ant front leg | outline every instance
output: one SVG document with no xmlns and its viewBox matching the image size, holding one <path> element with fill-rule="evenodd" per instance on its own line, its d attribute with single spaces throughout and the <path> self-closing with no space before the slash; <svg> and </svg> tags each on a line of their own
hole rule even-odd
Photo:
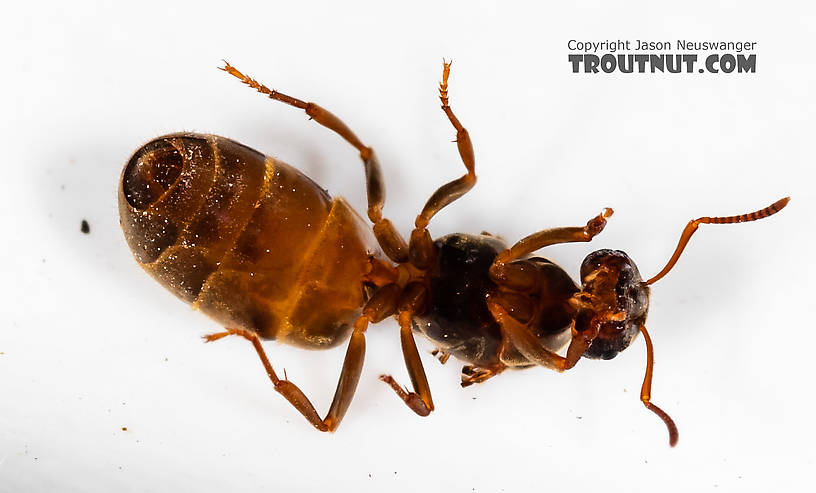
<svg viewBox="0 0 816 493">
<path fill-rule="evenodd" d="M 373 225 L 373 232 L 385 254 L 394 262 L 403 263 L 408 261 L 408 248 L 405 241 L 390 221 L 382 217 L 382 210 L 385 198 L 385 187 L 380 164 L 376 155 L 371 147 L 365 146 L 349 127 L 340 118 L 313 102 L 306 102 L 271 89 L 242 73 L 225 61 L 225 67 L 220 69 L 238 78 L 245 84 L 270 98 L 304 110 L 311 119 L 336 133 L 359 151 L 365 172 L 368 206 L 368 216 Z"/>
<path fill-rule="evenodd" d="M 462 366 L 461 377 L 461 387 L 465 388 L 471 385 L 483 382 L 501 373 L 507 367 L 503 365 L 498 365 L 493 368 L 483 368 L 470 365 Z"/>
<path fill-rule="evenodd" d="M 427 228 L 428 223 L 437 212 L 469 191 L 476 184 L 475 165 L 475 157 L 471 140 L 468 132 L 463 126 L 453 112 L 449 105 L 448 94 L 448 79 L 452 62 L 443 62 L 443 78 L 439 87 L 440 99 L 442 103 L 442 109 L 457 132 L 456 141 L 459 153 L 467 172 L 460 178 L 443 185 L 434 192 L 427 202 L 415 221 L 415 228 L 411 235 L 409 246 L 410 261 L 417 268 L 426 269 L 430 266 L 435 252 L 435 248 Z"/>
<path fill-rule="evenodd" d="M 343 418 L 353 398 L 360 376 L 364 360 L 366 343 L 364 334 L 370 322 L 377 323 L 393 313 L 402 290 L 397 284 L 390 284 L 378 290 L 366 304 L 361 315 L 355 323 L 333 400 L 325 418 L 321 419 L 311 402 L 298 386 L 287 379 L 279 379 L 267 357 L 256 332 L 244 329 L 228 329 L 224 332 L 204 336 L 206 342 L 216 341 L 229 335 L 237 335 L 248 339 L 253 345 L 276 391 L 282 395 L 319 431 L 335 431 Z"/>
<path fill-rule="evenodd" d="M 517 262 L 511 261 L 530 254 L 544 247 L 560 243 L 575 242 L 589 242 L 605 228 L 606 220 L 614 211 L 610 208 L 605 208 L 601 213 L 589 220 L 585 227 L 565 227 L 543 230 L 532 234 L 519 241 L 510 248 L 503 251 L 496 257 L 489 271 L 492 280 L 498 284 L 517 290 L 526 290 L 534 286 L 537 280 L 537 275 L 534 268 L 523 261 Z"/>
<path fill-rule="evenodd" d="M 546 348 L 538 339 L 528 325 L 517 320 L 493 297 L 488 297 L 487 302 L 488 309 L 500 327 L 504 338 L 526 358 L 531 362 L 560 372 L 573 368 L 598 334 L 599 324 L 590 324 L 593 328 L 586 331 L 578 332 L 572 328 L 572 338 L 567 351 L 567 356 L 563 357 L 551 350 Z"/>
<path fill-rule="evenodd" d="M 434 356 L 439 360 L 440 364 L 444 365 L 447 362 L 451 355 L 450 353 L 439 349 L 435 349 L 430 353 Z"/>
</svg>

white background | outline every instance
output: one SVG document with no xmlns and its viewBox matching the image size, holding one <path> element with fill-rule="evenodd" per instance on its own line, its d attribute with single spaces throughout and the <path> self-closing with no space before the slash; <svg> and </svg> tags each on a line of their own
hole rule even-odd
<svg viewBox="0 0 816 493">
<path fill-rule="evenodd" d="M 17 3 L 0 18 L 2 61 L 0 88 L 0 236 L 0 491 L 565 491 L 805 490 L 812 486 L 814 427 L 813 224 L 814 46 L 815 10 L 811 2 L 636 2 L 612 7 L 606 2 L 498 5 L 488 2 L 344 2 L 227 2 Z M 405 233 L 432 190 L 464 171 L 436 95 L 442 57 L 454 58 L 450 103 L 473 137 L 480 181 L 475 189 L 432 220 L 432 235 L 488 230 L 513 241 L 539 228 L 582 224 L 606 205 L 616 209 L 605 232 L 590 245 L 559 245 L 544 252 L 574 276 L 588 251 L 608 247 L 626 250 L 648 277 L 664 265 L 689 218 L 750 212 L 789 194 L 793 200 L 783 213 L 755 224 L 701 227 L 676 269 L 653 289 L 649 325 L 657 352 L 653 398 L 678 422 L 680 445 L 670 450 L 663 424 L 638 402 L 645 357 L 642 338 L 613 361 L 585 361 L 563 376 L 543 369 L 509 372 L 477 387 L 459 389 L 459 362 L 441 366 L 429 355 L 422 356 L 438 410 L 424 420 L 414 415 L 375 377 L 388 372 L 407 384 L 395 323 L 388 321 L 369 329 L 367 360 L 355 400 L 337 434 L 318 434 L 273 390 L 248 342 L 237 339 L 204 345 L 199 337 L 219 328 L 163 290 L 134 261 L 119 230 L 116 193 L 121 166 L 140 144 L 162 134 L 181 130 L 223 134 L 291 163 L 362 211 L 365 199 L 361 165 L 351 147 L 292 108 L 267 100 L 215 69 L 223 58 L 272 87 L 320 103 L 342 117 L 381 157 L 389 193 L 385 211 Z M 567 41 L 609 39 L 757 41 L 757 74 L 571 74 Z M 267 342 L 269 356 L 326 412 L 345 349 L 311 353 Z M 90 235 L 79 232 L 82 218 L 90 222 Z"/>
</svg>

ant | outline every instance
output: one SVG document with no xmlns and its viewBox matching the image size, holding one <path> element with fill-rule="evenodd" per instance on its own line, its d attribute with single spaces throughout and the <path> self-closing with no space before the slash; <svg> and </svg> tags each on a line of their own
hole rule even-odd
<svg viewBox="0 0 816 493">
<path fill-rule="evenodd" d="M 603 230 L 613 211 L 607 208 L 581 226 L 540 230 L 509 246 L 493 235 L 451 234 L 433 240 L 427 228 L 436 213 L 469 191 L 476 183 L 475 158 L 470 136 L 449 105 L 448 82 L 452 63 L 444 61 L 439 93 L 442 110 L 456 131 L 456 143 L 466 174 L 436 189 L 418 215 L 408 242 L 382 213 L 386 192 L 378 158 L 339 118 L 318 105 L 269 89 L 225 62 L 224 71 L 272 99 L 305 111 L 312 120 L 336 133 L 357 150 L 364 166 L 370 227 L 342 198 L 335 198 L 295 168 L 234 141 L 214 135 L 181 133 L 159 137 L 139 148 L 124 167 L 119 196 L 121 223 L 128 243 L 141 266 L 168 289 L 228 329 L 204 337 L 209 343 L 233 334 L 251 341 L 276 391 L 281 394 L 319 431 L 336 431 L 353 397 L 363 366 L 368 326 L 393 315 L 399 323 L 402 350 L 413 390 L 402 388 L 390 374 L 380 377 L 414 413 L 426 417 L 435 407 L 414 338 L 418 333 L 432 341 L 443 364 L 451 355 L 467 363 L 462 370 L 462 387 L 485 381 L 507 370 L 542 366 L 561 372 L 574 368 L 581 358 L 612 359 L 642 333 L 647 349 L 646 371 L 640 395 L 642 403 L 666 423 L 672 447 L 678 442 L 677 428 L 669 415 L 651 402 L 653 346 L 645 325 L 651 286 L 672 270 L 699 225 L 755 221 L 777 213 L 790 201 L 786 197 L 754 213 L 723 217 L 702 217 L 689 221 L 671 258 L 660 272 L 644 282 L 634 262 L 623 251 L 603 249 L 590 253 L 580 267 L 580 287 L 561 267 L 534 252 L 553 244 L 590 241 Z M 290 379 L 278 377 L 261 344 L 263 338 L 305 348 L 324 349 L 349 341 L 337 388 L 328 413 L 322 419 L 304 393 Z"/>
</svg>

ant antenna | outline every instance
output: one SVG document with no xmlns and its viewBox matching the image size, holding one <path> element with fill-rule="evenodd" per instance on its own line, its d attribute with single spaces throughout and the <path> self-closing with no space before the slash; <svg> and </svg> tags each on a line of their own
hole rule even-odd
<svg viewBox="0 0 816 493">
<path fill-rule="evenodd" d="M 679 435 L 676 425 L 670 416 L 660 408 L 654 404 L 650 402 L 651 394 L 651 387 L 654 361 L 652 341 L 645 327 L 642 324 L 639 328 L 645 339 L 647 351 L 647 362 L 645 375 L 641 390 L 641 400 L 644 404 L 646 408 L 653 412 L 664 421 L 668 429 L 669 435 L 669 443 L 672 448 L 678 443 Z"/>
<path fill-rule="evenodd" d="M 702 217 L 690 221 L 684 229 L 677 246 L 673 254 L 664 268 L 652 278 L 645 282 L 645 286 L 653 284 L 665 276 L 674 266 L 683 252 L 691 237 L 696 231 L 700 224 L 726 224 L 748 222 L 766 218 L 778 212 L 788 204 L 790 197 L 785 197 L 765 208 L 751 213 L 734 216 L 718 217 Z M 641 390 L 641 400 L 645 406 L 663 420 L 669 430 L 669 445 L 673 447 L 678 443 L 679 435 L 676 425 L 670 416 L 657 406 L 650 402 L 654 359 L 652 341 L 645 327 L 640 325 L 639 330 L 643 335 L 646 343 L 647 355 L 646 371 Z"/>
<path fill-rule="evenodd" d="M 653 284 L 666 275 L 674 266 L 694 233 L 700 224 L 724 224 L 748 222 L 765 218 L 778 212 L 788 204 L 790 197 L 785 197 L 765 208 L 751 213 L 736 216 L 718 217 L 703 217 L 696 219 L 690 221 L 682 232 L 679 242 L 672 256 L 666 265 L 660 272 L 645 283 L 647 285 Z"/>
</svg>

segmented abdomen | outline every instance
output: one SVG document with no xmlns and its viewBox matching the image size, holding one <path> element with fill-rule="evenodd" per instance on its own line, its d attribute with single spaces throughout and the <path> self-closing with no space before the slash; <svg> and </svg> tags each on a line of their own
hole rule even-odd
<svg viewBox="0 0 816 493">
<path fill-rule="evenodd" d="M 119 197 L 122 229 L 140 265 L 165 287 L 224 326 L 253 329 L 263 337 L 305 347 L 318 348 L 335 345 L 343 340 L 364 301 L 362 281 L 369 253 L 379 254 L 363 219 L 341 198 L 332 200 L 328 193 L 293 167 L 226 138 L 209 135 L 175 134 L 158 138 L 139 149 L 124 168 Z"/>
</svg>

